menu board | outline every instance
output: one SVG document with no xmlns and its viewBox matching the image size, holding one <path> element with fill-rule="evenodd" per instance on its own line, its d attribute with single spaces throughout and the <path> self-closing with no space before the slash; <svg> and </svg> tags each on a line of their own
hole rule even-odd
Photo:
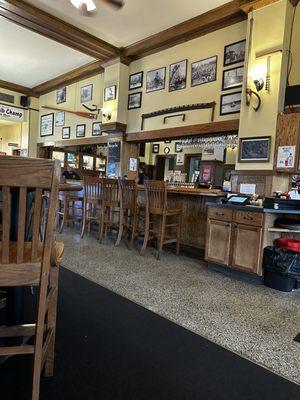
<svg viewBox="0 0 300 400">
<path fill-rule="evenodd" d="M 114 142 L 108 142 L 108 162 L 111 163 L 116 163 L 120 162 L 121 144 L 121 142 L 120 141 L 116 141 Z"/>
</svg>

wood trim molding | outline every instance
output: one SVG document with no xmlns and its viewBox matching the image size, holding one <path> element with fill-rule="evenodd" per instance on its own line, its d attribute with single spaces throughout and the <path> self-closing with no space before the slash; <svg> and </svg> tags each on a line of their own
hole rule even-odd
<svg viewBox="0 0 300 400">
<path fill-rule="evenodd" d="M 247 14 L 251 11 L 256 10 L 263 7 L 267 6 L 271 4 L 280 1 L 278 0 L 251 0 L 253 1 L 249 1 L 245 4 L 241 5 L 241 9 Z"/>
<path fill-rule="evenodd" d="M 13 91 L 27 96 L 38 97 L 40 96 L 36 93 L 35 93 L 33 89 L 20 85 L 5 81 L 1 80 L 0 81 L 0 88 Z"/>
<path fill-rule="evenodd" d="M 110 122 L 106 123 L 102 123 L 101 126 L 101 132 L 105 132 L 110 134 L 113 133 L 125 133 L 127 128 L 127 125 L 122 123 L 116 122 Z"/>
<path fill-rule="evenodd" d="M 71 84 L 90 77 L 103 73 L 104 70 L 102 66 L 101 61 L 95 61 L 97 62 L 92 62 L 76 69 L 72 71 L 68 72 L 53 79 L 45 82 L 37 86 L 32 89 L 34 93 L 41 95 Z"/>
<path fill-rule="evenodd" d="M 0 0 L 0 15 L 8 20 L 42 35 L 47 37 L 99 60 L 105 61 L 111 58 L 114 58 L 120 54 L 120 50 L 116 47 L 68 23 L 22 0 Z"/>
<path fill-rule="evenodd" d="M 207 134 L 211 134 L 224 132 L 231 132 L 238 131 L 239 125 L 239 119 L 234 119 L 236 120 L 231 120 L 214 122 L 171 128 L 148 131 L 139 132 L 135 133 L 128 133 L 125 140 L 129 142 L 141 142 L 158 141 L 168 139 L 181 138 L 187 136 L 194 136 Z"/>
<path fill-rule="evenodd" d="M 38 148 L 39 147 L 63 147 L 78 146 L 82 146 L 96 144 L 105 144 L 112 139 L 121 139 L 123 138 L 123 134 L 120 134 L 116 135 L 98 136 L 85 138 L 71 139 L 53 141 L 47 142 L 43 142 L 37 143 Z"/>
<path fill-rule="evenodd" d="M 221 6 L 172 27 L 133 44 L 123 49 L 124 56 L 129 57 L 134 60 L 138 59 L 176 45 L 207 34 L 225 27 L 245 20 L 247 17 L 241 9 L 241 5 L 247 2 L 246 0 L 233 0 Z"/>
</svg>

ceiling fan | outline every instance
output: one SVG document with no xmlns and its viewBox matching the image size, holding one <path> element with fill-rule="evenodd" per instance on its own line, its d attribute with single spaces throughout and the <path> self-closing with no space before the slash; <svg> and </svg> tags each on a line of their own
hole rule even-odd
<svg viewBox="0 0 300 400">
<path fill-rule="evenodd" d="M 124 4 L 124 0 L 70 0 L 73 6 L 74 6 L 78 9 L 83 13 L 87 15 L 89 15 L 95 12 L 97 8 L 96 4 L 94 4 L 98 1 L 100 1 L 109 5 L 117 9 L 118 9 L 122 8 Z"/>
</svg>

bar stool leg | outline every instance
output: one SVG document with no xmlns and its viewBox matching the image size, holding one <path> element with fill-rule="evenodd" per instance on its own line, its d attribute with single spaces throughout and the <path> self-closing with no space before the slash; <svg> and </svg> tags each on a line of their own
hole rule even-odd
<svg viewBox="0 0 300 400">
<path fill-rule="evenodd" d="M 123 235 L 124 221 L 124 213 L 123 208 L 121 211 L 120 209 L 119 226 L 119 230 L 117 239 L 115 243 L 115 246 L 117 246 L 119 245 Z"/>
<path fill-rule="evenodd" d="M 150 216 L 147 212 L 146 216 L 145 231 L 145 232 L 143 244 L 142 248 L 140 252 L 140 255 L 143 255 L 148 243 L 149 239 L 150 220 Z"/>
<path fill-rule="evenodd" d="M 137 224 L 137 210 L 135 210 L 133 215 L 132 218 L 132 231 L 130 243 L 129 245 L 129 249 L 132 250 L 134 241 L 136 236 Z"/>
<path fill-rule="evenodd" d="M 83 213 L 82 223 L 81 238 L 84 236 L 86 224 L 87 212 L 87 205 L 86 200 L 84 200 L 83 204 L 82 215 Z"/>
<path fill-rule="evenodd" d="M 164 215 L 162 215 L 160 223 L 159 233 L 158 240 L 158 251 L 157 258 L 159 261 L 162 250 L 164 238 L 165 229 L 166 221 L 166 216 Z"/>
<path fill-rule="evenodd" d="M 176 254 L 179 255 L 180 251 L 180 240 L 181 226 L 181 222 L 182 218 L 181 214 L 177 216 L 178 220 L 178 221 L 176 233 Z"/>
<path fill-rule="evenodd" d="M 102 242 L 104 230 L 105 219 L 105 215 L 106 207 L 104 206 L 102 206 L 100 216 L 99 232 L 99 236 L 98 239 L 100 243 Z"/>
<path fill-rule="evenodd" d="M 65 197 L 63 203 L 63 215 L 61 223 L 59 230 L 59 233 L 62 233 L 65 221 L 66 221 L 68 212 L 68 201 L 67 197 Z"/>
</svg>

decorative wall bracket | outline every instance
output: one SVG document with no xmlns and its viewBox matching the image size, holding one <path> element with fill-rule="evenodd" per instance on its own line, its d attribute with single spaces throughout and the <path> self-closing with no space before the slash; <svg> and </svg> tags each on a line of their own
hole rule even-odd
<svg viewBox="0 0 300 400">
<path fill-rule="evenodd" d="M 214 100 L 213 102 L 205 103 L 199 103 L 173 107 L 172 108 L 164 109 L 145 114 L 142 114 L 141 130 L 145 129 L 144 128 L 144 123 L 145 119 L 147 119 L 163 115 L 170 114 L 177 112 L 190 111 L 190 110 L 203 109 L 210 109 L 212 110 L 211 117 L 211 122 L 215 121 L 214 120 L 214 115 L 216 103 Z M 165 122 L 165 117 L 164 119 L 164 124 Z"/>
</svg>

